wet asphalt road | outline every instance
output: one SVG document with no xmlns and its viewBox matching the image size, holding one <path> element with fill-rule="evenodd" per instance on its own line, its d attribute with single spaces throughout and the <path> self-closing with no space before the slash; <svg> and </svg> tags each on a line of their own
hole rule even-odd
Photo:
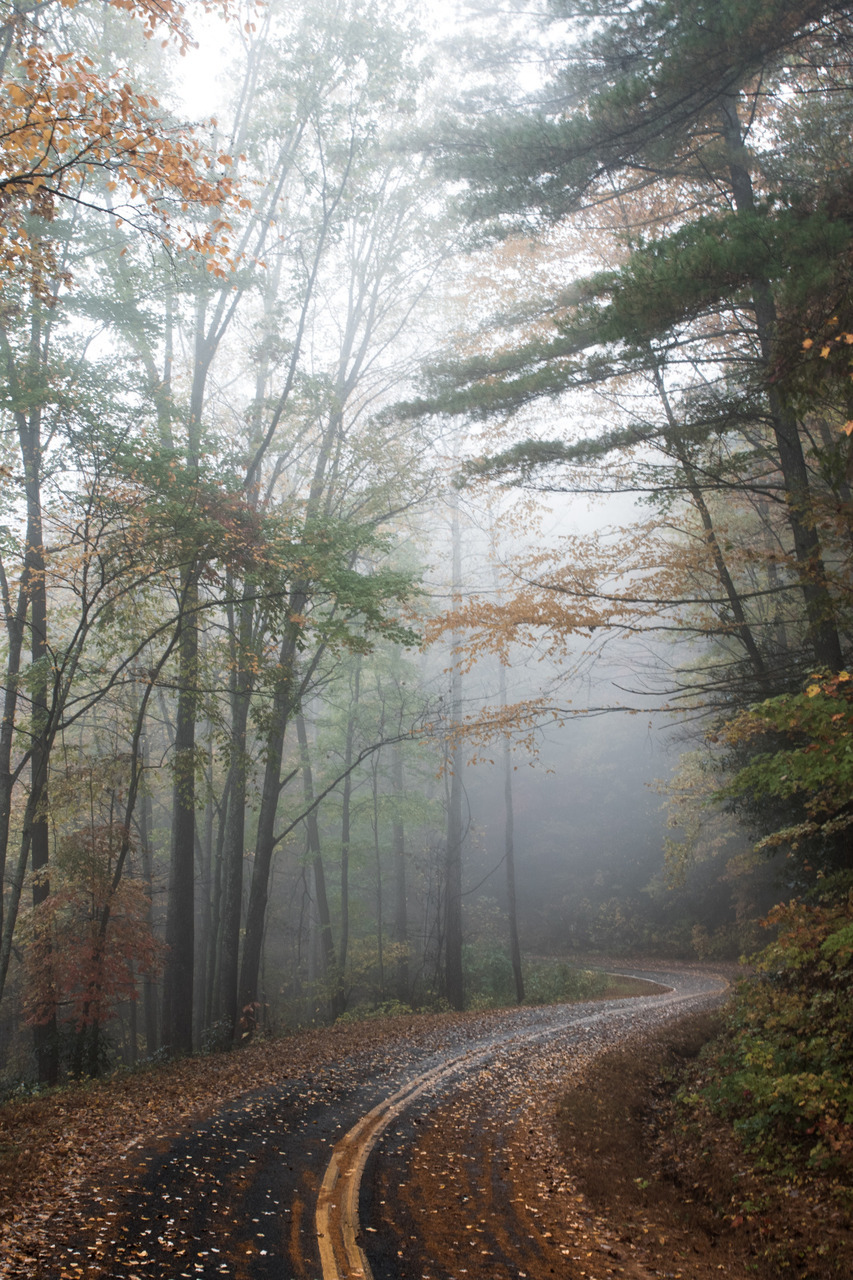
<svg viewBox="0 0 853 1280">
<path fill-rule="evenodd" d="M 422 1254 L 417 1220 L 410 1204 L 395 1202 L 395 1194 L 411 1177 L 412 1150 L 431 1114 L 451 1092 L 467 1084 L 472 1097 L 471 1132 L 499 1114 L 502 1123 L 537 1090 L 537 1071 L 550 1081 L 565 1059 L 623 1040 L 637 1030 L 709 1002 L 721 985 L 709 976 L 686 970 L 631 972 L 672 986 L 672 993 L 623 1001 L 517 1010 L 430 1029 L 387 1056 L 378 1048 L 327 1065 L 308 1079 L 285 1079 L 280 1087 L 241 1097 L 201 1126 L 154 1150 L 129 1153 L 125 1173 L 89 1203 L 81 1217 L 82 1238 L 56 1242 L 52 1268 L 40 1274 L 70 1280 L 214 1277 L 265 1280 L 322 1280 L 314 1219 L 317 1192 L 334 1145 L 368 1109 L 421 1074 L 463 1053 L 469 1056 L 456 1072 L 419 1096 L 381 1138 L 367 1163 L 361 1197 L 362 1242 L 376 1280 L 395 1280 L 428 1274 L 432 1280 L 457 1280 L 458 1260 Z M 468 1182 L 493 1179 L 493 1171 L 470 1169 Z M 506 1275 L 522 1275 L 507 1251 Z"/>
<path fill-rule="evenodd" d="M 678 1015 L 719 1001 L 725 981 L 694 973 L 631 970 L 633 975 L 672 985 L 669 995 L 537 1011 L 541 1019 L 504 1027 L 487 1056 L 440 1090 L 425 1093 L 380 1140 L 364 1174 L 361 1199 L 362 1244 L 375 1280 L 548 1280 L 554 1276 L 597 1274 L 589 1270 L 568 1270 L 572 1253 L 550 1233 L 538 1230 L 529 1181 L 523 1196 L 514 1180 L 520 1162 L 526 1161 L 527 1120 L 552 1106 L 561 1083 L 573 1068 L 590 1060 L 598 1051 L 625 1041 Z M 615 1272 L 600 1263 L 601 1275 Z"/>
</svg>

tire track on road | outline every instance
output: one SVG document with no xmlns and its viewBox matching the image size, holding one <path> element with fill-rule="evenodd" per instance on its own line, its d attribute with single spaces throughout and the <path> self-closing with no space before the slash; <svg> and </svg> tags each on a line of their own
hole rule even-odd
<svg viewBox="0 0 853 1280">
<path fill-rule="evenodd" d="M 626 1014 L 633 1015 L 640 1009 L 671 1007 L 723 992 L 728 984 L 720 978 L 715 986 L 707 986 L 701 991 L 680 992 L 672 987 L 661 996 L 645 997 L 603 1006 L 593 1014 L 580 1017 L 569 1014 L 563 1019 L 527 1032 L 512 1031 L 492 1038 L 487 1044 L 447 1058 L 444 1062 L 417 1076 L 374 1107 L 353 1126 L 335 1146 L 323 1178 L 318 1196 L 315 1221 L 323 1280 L 373 1280 L 373 1273 L 364 1249 L 359 1216 L 359 1202 L 362 1179 L 367 1161 L 387 1128 L 420 1097 L 432 1089 L 436 1091 L 453 1077 L 465 1075 L 501 1052 L 511 1051 L 539 1040 L 569 1031 L 577 1033 Z M 660 977 L 645 973 L 633 975 L 664 984 Z"/>
</svg>

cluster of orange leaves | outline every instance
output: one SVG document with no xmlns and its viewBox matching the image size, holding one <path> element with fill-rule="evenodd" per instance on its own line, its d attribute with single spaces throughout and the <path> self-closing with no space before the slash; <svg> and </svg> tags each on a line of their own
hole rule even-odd
<svg viewBox="0 0 853 1280">
<path fill-rule="evenodd" d="M 567 661 L 574 650 L 574 636 L 590 637 L 597 629 L 639 631 L 653 624 L 663 609 L 677 615 L 684 592 L 684 572 L 701 573 L 707 562 L 708 546 L 703 540 L 689 550 L 679 543 L 673 556 L 673 543 L 661 534 L 656 521 L 645 521 L 630 528 L 580 535 L 564 535 L 553 548 L 520 553 L 504 573 L 501 590 L 454 599 L 449 608 L 424 622 L 424 645 L 448 638 L 453 646 L 454 662 L 464 674 L 485 654 L 493 654 L 508 666 L 513 645 L 537 653 L 537 660 Z"/>
<path fill-rule="evenodd" d="M 190 132 L 167 127 L 154 96 L 138 91 L 121 72 L 101 75 L 87 56 L 51 51 L 35 29 L 13 19 L 4 26 L 17 51 L 11 71 L 2 82 L 4 104 L 0 118 L 0 272 L 26 278 L 33 291 L 47 298 L 55 263 L 48 248 L 35 244 L 28 220 L 33 213 L 48 223 L 55 215 L 57 200 L 84 200 L 117 214 L 113 201 L 117 192 L 125 203 L 117 221 L 137 221 L 142 214 L 153 216 L 155 231 L 166 243 L 207 255 L 211 272 L 224 277 L 230 266 L 228 223 L 222 212 L 231 204 L 247 208 L 248 201 L 240 197 L 231 172 L 232 156 L 210 156 Z M 142 19 L 147 36 L 159 27 L 184 50 L 190 42 L 182 5 L 169 0 L 109 0 L 112 5 Z M 192 207 L 218 211 L 199 232 L 174 226 L 167 201 L 178 204 L 184 214 Z M 105 178 L 104 189 L 93 195 L 83 189 L 96 173 Z M 215 6 L 226 12 L 229 0 Z M 76 0 L 59 0 L 71 8 Z"/>
<path fill-rule="evenodd" d="M 820 694 L 830 697 L 838 697 L 842 692 L 846 695 L 848 691 L 839 688 L 850 683 L 851 677 L 849 672 L 843 670 L 834 675 L 825 676 L 820 673 L 815 673 L 811 676 L 811 680 L 806 689 L 806 696 L 812 698 Z M 843 716 L 839 713 L 834 716 L 832 720 L 840 720 Z"/>
</svg>

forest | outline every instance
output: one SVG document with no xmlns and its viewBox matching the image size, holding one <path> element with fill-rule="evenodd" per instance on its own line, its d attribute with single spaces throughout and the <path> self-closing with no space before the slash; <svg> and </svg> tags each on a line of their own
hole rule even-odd
<svg viewBox="0 0 853 1280">
<path fill-rule="evenodd" d="M 617 0 L 405 5 L 392 0 L 3 0 L 0 162 L 0 590 L 3 608 L 0 761 L 0 1085 L 48 1084 L 154 1058 L 227 1048 L 262 1032 L 398 1010 L 484 1008 L 569 994 L 572 959 L 638 956 L 731 960 L 765 945 L 759 1003 L 779 1001 L 792 972 L 819 1005 L 841 1000 L 853 954 L 853 666 L 853 301 L 853 5 L 836 0 Z M 817 1073 L 849 1060 L 849 1019 L 837 1008 Z M 839 1083 L 832 1110 L 836 1138 L 851 1104 Z"/>
</svg>

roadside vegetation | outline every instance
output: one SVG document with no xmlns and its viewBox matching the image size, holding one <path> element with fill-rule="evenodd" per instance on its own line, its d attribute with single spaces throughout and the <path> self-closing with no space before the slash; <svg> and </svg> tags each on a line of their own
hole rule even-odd
<svg viewBox="0 0 853 1280">
<path fill-rule="evenodd" d="M 684 1096 L 685 1106 L 694 1101 L 731 1125 L 757 1168 L 795 1179 L 815 1174 L 833 1179 L 841 1193 L 853 1174 L 853 1084 L 850 1076 L 853 1036 L 853 899 L 843 901 L 794 902 L 776 909 L 767 920 L 767 927 L 778 931 L 776 939 L 755 958 L 755 975 L 739 986 L 725 1035 L 715 1051 L 715 1068 L 697 1094 Z"/>
<path fill-rule="evenodd" d="M 770 1280 L 782 1275 L 817 1280 L 850 1276 L 853 1265 L 853 1089 L 850 1082 L 853 901 L 830 898 L 808 903 L 796 901 L 776 909 L 764 923 L 776 936 L 755 958 L 724 1013 L 691 1017 L 647 1039 L 643 1052 L 615 1050 L 598 1059 L 579 1087 L 564 1095 L 559 1116 L 561 1139 L 591 1203 L 627 1239 L 641 1239 L 649 1258 L 689 1263 L 691 1276 L 712 1275 L 721 1264 Z"/>
</svg>

